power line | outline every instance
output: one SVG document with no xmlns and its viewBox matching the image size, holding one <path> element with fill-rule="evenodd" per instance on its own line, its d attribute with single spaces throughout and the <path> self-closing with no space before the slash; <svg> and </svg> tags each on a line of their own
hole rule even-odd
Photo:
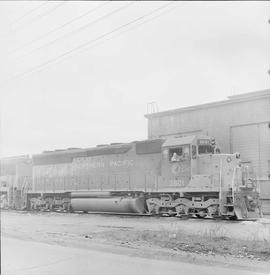
<svg viewBox="0 0 270 275">
<path fill-rule="evenodd" d="M 165 14 L 166 14 L 175 9 L 175 7 L 171 7 L 173 8 L 166 10 L 155 16 L 143 21 L 143 22 L 140 23 L 127 29 L 122 31 L 123 32 L 118 33 L 114 36 L 113 37 L 113 38 L 118 36 L 122 34 L 130 31 L 138 27 L 154 20 L 164 15 Z M 110 39 L 108 39 L 106 40 L 99 43 L 99 44 L 103 43 L 108 40 Z M 184 4 L 186 3 L 181 3 Z M 171 3 L 172 5 L 172 2 Z"/>
<path fill-rule="evenodd" d="M 92 48 L 96 46 L 100 45 L 106 42 L 107 41 L 119 36 L 119 35 L 123 35 L 122 34 L 130 31 L 137 28 L 138 27 L 154 20 L 174 10 L 175 8 L 175 6 L 171 7 L 173 8 L 164 11 L 155 16 L 152 17 L 140 23 L 130 27 L 130 28 L 127 29 L 117 33 L 113 36 L 108 38 L 108 39 L 103 40 L 95 44 Z M 168 6 L 172 4 L 173 2 L 172 0 Z M 181 3 L 183 4 L 187 3 L 185 2 L 186 3 Z"/>
<path fill-rule="evenodd" d="M 66 4 L 68 2 L 64 2 L 64 1 L 58 4 L 59 5 L 54 6 L 44 13 L 36 15 L 32 20 L 27 22 L 24 24 L 20 25 L 14 30 L 13 30 L 12 34 L 14 34 L 18 32 L 18 31 L 26 28 L 29 24 L 41 19 L 41 18 L 45 17 L 49 14 L 53 12 L 60 7 Z M 4 35 L 5 37 L 9 35 L 11 33 L 6 33 L 8 34 Z"/>
<path fill-rule="evenodd" d="M 82 44 L 58 56 L 39 65 L 34 67 L 27 71 L 20 74 L 16 75 L 9 80 L 13 80 L 24 76 L 36 72 L 40 71 L 40 69 L 56 62 L 64 59 L 68 56 L 74 52 L 81 50 L 89 45 L 94 44 L 95 42 L 100 40 L 109 35 L 118 31 L 119 30 L 124 28 L 153 14 L 160 10 L 164 9 L 165 8 L 173 3 L 173 1 L 166 4 L 151 11 L 150 12 L 139 17 L 110 31 L 96 38 Z"/>
<path fill-rule="evenodd" d="M 51 41 L 36 48 L 22 56 L 15 60 L 20 60 L 34 53 L 55 43 L 60 40 L 76 33 L 80 32 L 85 29 L 103 20 L 120 11 L 126 8 L 135 3 L 136 2 L 129 2 L 129 3 L 106 14 L 80 27 L 57 38 Z"/>
<path fill-rule="evenodd" d="M 56 28 L 55 28 L 40 36 L 23 44 L 21 47 L 16 48 L 12 51 L 11 51 L 7 53 L 12 54 L 19 51 L 27 46 L 28 46 L 38 41 L 39 41 L 53 33 L 54 33 L 67 26 L 84 17 L 94 12 L 104 6 L 110 3 L 111 0 L 108 1 L 103 3 L 97 7 L 94 8 L 89 10 L 86 12 L 70 20 Z"/>
<path fill-rule="evenodd" d="M 47 0 L 45 0 L 44 3 L 43 3 L 37 7 L 34 8 L 30 10 L 23 15 L 17 19 L 15 19 L 12 23 L 11 21 L 10 25 L 13 25 L 22 20 L 30 14 L 39 9 L 43 6 L 47 4 Z"/>
<path fill-rule="evenodd" d="M 107 36 L 117 32 L 118 31 L 147 17 L 150 16 L 158 11 L 163 9 L 172 4 L 174 2 L 170 2 L 166 4 L 151 11 L 150 12 L 130 21 L 104 34 L 103 34 L 96 38 L 86 42 L 58 56 L 32 68 L 31 69 L 24 72 L 16 75 L 7 80 L 8 81 L 16 80 L 17 79 L 33 73 L 38 72 L 44 68 L 45 67 L 52 64 L 57 63 L 67 58 L 74 52 L 80 51 L 92 44 L 102 39 Z M 87 50 L 89 49 L 88 47 Z"/>
</svg>

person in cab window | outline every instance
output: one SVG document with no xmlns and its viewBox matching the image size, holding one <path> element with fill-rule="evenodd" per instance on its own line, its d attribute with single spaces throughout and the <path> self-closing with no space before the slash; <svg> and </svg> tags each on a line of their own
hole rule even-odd
<svg viewBox="0 0 270 275">
<path fill-rule="evenodd" d="M 179 157 L 177 153 L 175 152 L 174 152 L 172 157 L 171 160 L 173 162 L 179 161 Z"/>
</svg>

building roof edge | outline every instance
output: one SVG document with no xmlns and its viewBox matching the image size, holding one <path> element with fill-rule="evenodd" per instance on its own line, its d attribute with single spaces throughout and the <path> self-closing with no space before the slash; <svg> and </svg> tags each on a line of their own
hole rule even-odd
<svg viewBox="0 0 270 275">
<path fill-rule="evenodd" d="M 261 98 L 270 97 L 270 89 L 265 89 L 267 90 L 255 91 L 257 92 L 252 92 L 241 94 L 236 95 L 228 96 L 228 99 L 220 101 L 213 102 L 202 104 L 185 107 L 169 110 L 144 115 L 148 120 L 148 118 L 164 116 L 165 115 L 171 115 L 171 114 L 184 112 L 197 110 L 201 109 L 212 108 L 218 106 L 226 105 L 228 104 L 241 102 L 248 101 Z"/>
</svg>

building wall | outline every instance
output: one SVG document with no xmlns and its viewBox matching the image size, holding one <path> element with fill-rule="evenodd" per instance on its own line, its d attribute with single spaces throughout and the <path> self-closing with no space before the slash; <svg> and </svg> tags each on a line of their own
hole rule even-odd
<svg viewBox="0 0 270 275">
<path fill-rule="evenodd" d="M 150 117 L 148 121 L 148 138 L 152 139 L 157 138 L 182 134 L 187 134 L 202 133 L 210 135 L 216 138 L 223 152 L 231 152 L 230 143 L 230 129 L 232 126 L 270 121 L 270 95 L 268 99 L 259 99 L 252 101 L 238 102 L 204 109 L 200 109 L 182 112 Z"/>
<path fill-rule="evenodd" d="M 260 97 L 260 92 L 254 93 L 250 96 L 232 98 L 226 101 L 211 104 L 195 106 L 190 108 L 186 108 L 158 113 L 146 116 L 148 119 L 148 136 L 150 139 L 171 136 L 197 134 L 207 134 L 214 137 L 222 152 L 226 153 L 240 152 L 243 160 L 247 162 L 251 162 L 255 175 L 259 178 L 261 189 L 261 197 L 265 200 L 264 205 L 265 212 L 270 213 L 270 134 L 270 90 L 265 92 Z"/>
</svg>

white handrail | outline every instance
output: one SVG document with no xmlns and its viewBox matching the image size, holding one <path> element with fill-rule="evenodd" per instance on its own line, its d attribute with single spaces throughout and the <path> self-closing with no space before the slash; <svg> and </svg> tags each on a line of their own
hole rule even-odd
<svg viewBox="0 0 270 275">
<path fill-rule="evenodd" d="M 220 159 L 220 164 L 219 179 L 219 207 L 220 205 L 219 210 L 219 214 L 222 215 L 221 210 L 222 193 L 222 159 Z"/>
<path fill-rule="evenodd" d="M 237 167 L 234 167 L 233 173 L 231 186 L 232 190 L 232 201 L 234 205 L 234 199 L 235 185 L 234 184 L 235 180 L 235 176 Z"/>
</svg>

